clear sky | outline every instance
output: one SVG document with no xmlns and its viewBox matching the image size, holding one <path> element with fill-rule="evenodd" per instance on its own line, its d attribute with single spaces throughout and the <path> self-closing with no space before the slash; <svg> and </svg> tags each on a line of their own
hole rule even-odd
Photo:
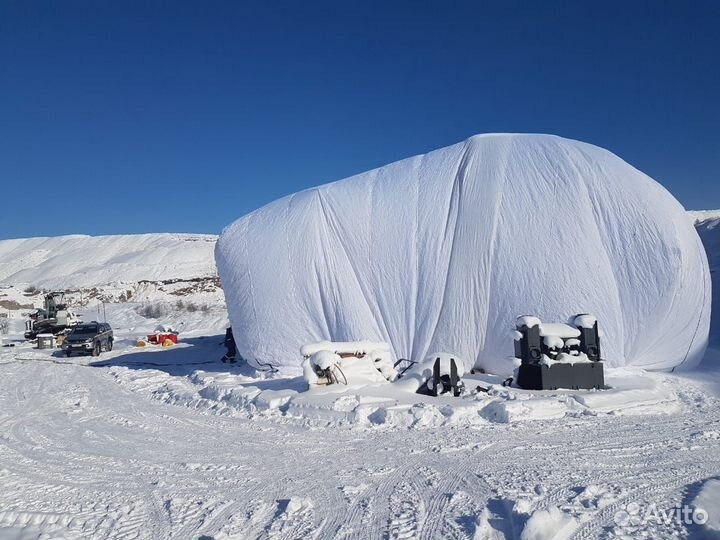
<svg viewBox="0 0 720 540">
<path fill-rule="evenodd" d="M 47 2 L 0 0 L 0 238 L 78 233 L 97 234 L 174 231 L 215 233 L 238 217 L 278 197 L 463 140 L 473 134 L 487 132 L 544 132 L 579 139 L 610 149 L 666 186 L 688 208 L 720 208 L 720 1 L 590 1 L 344 2 L 97 1 L 70 0 Z"/>
</svg>

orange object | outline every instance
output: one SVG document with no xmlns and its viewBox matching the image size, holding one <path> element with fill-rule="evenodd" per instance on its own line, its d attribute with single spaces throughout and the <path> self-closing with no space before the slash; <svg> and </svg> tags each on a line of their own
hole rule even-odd
<svg viewBox="0 0 720 540">
<path fill-rule="evenodd" d="M 177 334 L 171 333 L 159 333 L 155 334 L 149 334 L 147 341 L 152 344 L 158 345 L 163 344 L 166 340 L 170 340 L 175 345 L 178 341 Z"/>
</svg>

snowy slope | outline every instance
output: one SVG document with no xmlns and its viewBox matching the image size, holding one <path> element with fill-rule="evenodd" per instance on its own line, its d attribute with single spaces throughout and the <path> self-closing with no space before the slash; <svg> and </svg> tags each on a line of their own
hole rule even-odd
<svg viewBox="0 0 720 540">
<path fill-rule="evenodd" d="M 695 221 L 696 225 L 701 223 L 720 220 L 720 209 L 716 210 L 705 210 L 687 211 Z"/>
<path fill-rule="evenodd" d="M 696 218 L 696 228 L 701 238 L 707 252 L 712 280 L 712 299 L 713 311 L 711 325 L 710 340 L 710 344 L 716 347 L 720 347 L 720 210 L 715 211 L 691 212 Z"/>
<path fill-rule="evenodd" d="M 7 240 L 0 241 L 0 285 L 30 284 L 49 289 L 60 289 L 98 286 L 118 282 L 154 281 L 211 277 L 216 275 L 213 252 L 217 237 L 212 235 L 159 233 L 155 234 L 105 236 L 92 237 L 83 235 Z"/>
</svg>

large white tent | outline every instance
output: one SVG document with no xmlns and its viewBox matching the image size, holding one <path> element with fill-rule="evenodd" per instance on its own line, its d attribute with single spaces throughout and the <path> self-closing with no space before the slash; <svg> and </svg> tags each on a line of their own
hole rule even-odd
<svg viewBox="0 0 720 540">
<path fill-rule="evenodd" d="M 216 257 L 239 353 L 251 363 L 266 362 L 282 366 L 299 366 L 301 345 L 320 340 L 352 341 L 360 339 L 389 342 L 396 358 L 423 359 L 427 354 L 446 350 L 494 373 L 511 372 L 512 332 L 516 316 L 530 314 L 549 322 L 566 322 L 573 314 L 589 312 L 597 317 L 602 333 L 603 357 L 611 367 L 629 365 L 655 369 L 695 366 L 702 358 L 708 339 L 711 293 L 707 258 L 693 224 L 681 205 L 660 185 L 613 154 L 592 145 L 548 135 L 491 134 L 475 136 L 459 144 L 407 159 L 340 181 L 285 197 L 241 218 L 225 229 L 216 247 Z"/>
</svg>

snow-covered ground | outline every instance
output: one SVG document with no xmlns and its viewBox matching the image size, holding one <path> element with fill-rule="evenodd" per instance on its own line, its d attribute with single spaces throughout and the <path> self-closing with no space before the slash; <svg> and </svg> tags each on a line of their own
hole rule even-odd
<svg viewBox="0 0 720 540">
<path fill-rule="evenodd" d="M 303 379 L 293 373 L 277 374 L 219 362 L 227 317 L 220 291 L 211 285 L 213 267 L 196 288 L 187 286 L 194 274 L 174 275 L 149 264 L 153 275 L 138 273 L 117 283 L 114 271 L 98 281 L 71 284 L 73 299 L 83 300 L 86 318 L 108 318 L 117 334 L 116 348 L 100 357 L 64 357 L 57 351 L 36 350 L 21 338 L 25 308 L 10 309 L 10 331 L 0 356 L 0 538 L 202 538 L 206 539 L 293 538 L 467 538 L 471 539 L 620 538 L 717 538 L 720 439 L 720 351 L 712 349 L 698 372 L 680 375 L 624 371 L 609 372 L 610 392 L 532 392 L 503 388 L 492 376 L 470 376 L 467 386 L 491 388 L 462 398 L 426 398 L 413 394 L 401 396 L 382 385 L 370 389 L 326 388 L 307 393 Z M 0 299 L 20 305 L 37 304 L 40 295 L 25 291 L 28 284 L 40 283 L 41 272 L 15 266 L 23 281 L 0 280 Z M 135 347 L 135 339 L 153 330 L 158 323 L 180 328 L 181 344 L 171 348 Z M 672 512 L 685 506 L 708 511 L 708 523 L 685 523 Z M 709 252 L 720 229 L 698 225 Z M 101 304 L 98 299 L 116 300 L 126 290 L 134 291 L 129 302 Z M 715 270 L 720 250 L 709 253 Z M 203 308 L 187 310 L 188 301 Z M 717 318 L 711 331 L 718 336 Z"/>
</svg>

